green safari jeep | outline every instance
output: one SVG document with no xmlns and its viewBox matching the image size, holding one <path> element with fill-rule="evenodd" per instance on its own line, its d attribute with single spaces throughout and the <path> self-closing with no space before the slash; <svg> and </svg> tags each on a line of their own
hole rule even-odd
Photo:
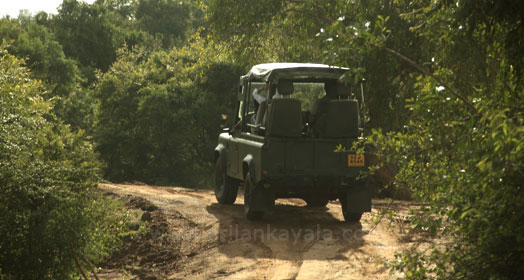
<svg viewBox="0 0 524 280">
<path fill-rule="evenodd" d="M 254 66 L 248 73 L 240 78 L 237 108 L 232 128 L 225 128 L 218 138 L 218 144 L 214 152 L 215 164 L 214 188 L 217 201 L 221 204 L 233 204 L 236 199 L 239 185 L 244 182 L 244 208 L 247 219 L 254 220 L 262 218 L 265 212 L 273 207 L 277 198 L 302 198 L 310 207 L 325 207 L 330 200 L 340 199 L 345 222 L 357 222 L 361 219 L 362 213 L 371 211 L 371 195 L 364 182 L 357 179 L 367 165 L 365 154 L 353 154 L 336 147 L 350 147 L 361 135 L 359 104 L 350 87 L 341 82 L 341 78 L 350 69 L 319 64 L 285 63 L 268 63 Z"/>
</svg>

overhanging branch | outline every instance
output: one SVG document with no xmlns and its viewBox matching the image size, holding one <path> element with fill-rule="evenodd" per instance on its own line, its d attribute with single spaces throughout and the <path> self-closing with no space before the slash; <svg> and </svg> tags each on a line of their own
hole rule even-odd
<svg viewBox="0 0 524 280">
<path fill-rule="evenodd" d="M 444 82 L 432 73 L 426 68 L 418 64 L 406 56 L 394 50 L 384 46 L 374 45 L 376 44 L 371 44 L 371 46 L 384 50 L 398 57 L 409 64 L 418 71 L 425 75 L 429 76 L 439 83 L 439 84 L 443 86 L 454 96 L 460 100 L 470 109 L 475 112 L 476 115 L 480 115 L 479 114 L 478 110 L 474 107 L 472 103 L 470 102 L 463 96 L 457 92 L 446 83 Z"/>
</svg>

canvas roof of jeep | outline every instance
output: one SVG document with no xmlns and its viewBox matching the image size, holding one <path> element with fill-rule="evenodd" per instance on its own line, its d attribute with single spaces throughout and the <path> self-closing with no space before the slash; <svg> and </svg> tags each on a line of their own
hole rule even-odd
<svg viewBox="0 0 524 280">
<path fill-rule="evenodd" d="M 350 69 L 348 68 L 338 67 L 321 64 L 301 63 L 267 63 L 265 64 L 260 64 L 253 66 L 247 74 L 241 77 L 241 81 L 245 80 L 276 83 L 281 79 L 338 79 Z"/>
</svg>

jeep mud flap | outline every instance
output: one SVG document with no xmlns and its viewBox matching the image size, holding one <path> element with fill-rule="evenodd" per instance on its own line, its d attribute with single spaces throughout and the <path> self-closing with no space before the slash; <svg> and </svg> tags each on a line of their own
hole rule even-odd
<svg viewBox="0 0 524 280">
<path fill-rule="evenodd" d="M 264 211 L 272 209 L 275 203 L 275 196 L 274 192 L 265 188 L 260 184 L 258 184 L 254 189 L 252 195 L 252 200 L 250 206 L 254 211 Z"/>
<path fill-rule="evenodd" d="M 371 212 L 371 195 L 367 186 L 364 185 L 360 186 L 355 186 L 350 188 L 345 194 L 341 194 L 346 196 L 347 201 L 346 210 L 349 212 L 357 213 L 360 212 Z"/>
</svg>

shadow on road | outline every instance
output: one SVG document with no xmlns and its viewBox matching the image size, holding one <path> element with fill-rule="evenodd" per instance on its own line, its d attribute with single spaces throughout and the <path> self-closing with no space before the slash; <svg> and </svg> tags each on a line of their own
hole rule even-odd
<svg viewBox="0 0 524 280">
<path fill-rule="evenodd" d="M 229 257 L 242 257 L 253 258 L 266 257 L 288 259 L 290 254 L 295 255 L 299 254 L 301 259 L 316 259 L 339 258 L 350 250 L 355 250 L 364 245 L 364 232 L 360 223 L 345 223 L 333 217 L 328 208 L 312 208 L 290 205 L 276 205 L 272 210 L 267 212 L 263 219 L 259 221 L 250 221 L 245 218 L 243 205 L 239 204 L 229 205 L 222 205 L 215 203 L 206 207 L 207 211 L 218 219 L 219 223 L 218 235 L 219 250 Z M 311 254 L 316 250 L 323 251 L 319 254 Z M 258 250 L 258 253 L 252 253 L 253 250 Z M 233 250 L 231 246 L 239 247 Z"/>
</svg>

